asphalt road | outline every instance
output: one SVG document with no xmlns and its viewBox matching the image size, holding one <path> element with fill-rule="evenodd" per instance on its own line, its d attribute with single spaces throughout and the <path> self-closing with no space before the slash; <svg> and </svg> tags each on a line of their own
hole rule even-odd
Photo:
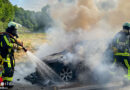
<svg viewBox="0 0 130 90">
<path fill-rule="evenodd" d="M 8 90 L 130 90 L 130 85 L 122 86 L 125 85 L 121 82 L 114 82 L 104 85 L 87 85 L 73 84 L 67 84 L 63 86 L 57 86 L 47 87 L 37 86 L 33 86 L 19 85 L 14 85 L 16 86 Z"/>
</svg>

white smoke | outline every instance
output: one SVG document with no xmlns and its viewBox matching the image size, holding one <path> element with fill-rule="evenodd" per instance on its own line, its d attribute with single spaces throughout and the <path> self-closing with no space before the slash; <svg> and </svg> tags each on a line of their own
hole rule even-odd
<svg viewBox="0 0 130 90">
<path fill-rule="evenodd" d="M 24 85 L 31 85 L 32 84 L 24 79 L 26 76 L 36 71 L 35 69 L 36 69 L 36 65 L 29 61 L 26 61 L 26 60 L 29 60 L 29 58 L 26 57 L 26 58 L 21 58 L 21 59 L 24 59 L 23 62 L 19 63 L 16 64 L 16 66 L 15 66 L 14 76 L 13 77 L 14 79 L 13 79 L 13 82 L 17 83 L 24 84 Z M 25 60 L 25 61 L 24 60 Z"/>
<path fill-rule="evenodd" d="M 49 41 L 47 43 L 42 45 L 39 49 L 37 53 L 36 53 L 39 58 L 44 59 L 44 57 L 50 55 L 54 53 L 60 52 L 66 50 L 68 50 L 68 53 L 64 56 L 65 62 L 68 62 L 75 63 L 80 60 L 84 60 L 87 66 L 93 71 L 94 71 L 94 69 L 98 67 L 98 68 L 96 71 L 96 73 L 101 73 L 103 74 L 107 69 L 109 72 L 109 66 L 106 65 L 108 64 L 104 64 L 101 62 L 107 60 L 111 59 L 111 56 L 104 57 L 104 53 L 105 53 L 108 47 L 109 43 L 112 39 L 115 34 L 115 32 L 111 32 L 111 28 L 106 22 L 102 21 L 95 26 L 94 27 L 91 31 L 85 31 L 81 29 L 79 29 L 72 31 L 69 32 L 63 29 L 57 28 L 51 28 L 47 33 L 47 38 L 45 38 Z M 83 43 L 85 44 L 82 44 Z"/>
<path fill-rule="evenodd" d="M 76 32 L 75 33 L 71 32 L 68 32 L 64 30 L 61 28 L 57 28 L 53 27 L 55 28 L 51 28 L 47 30 L 49 32 L 46 33 L 47 37 L 46 36 L 47 41 L 48 42 L 40 46 L 38 52 L 36 53 L 37 57 L 41 58 L 49 55 L 54 53 L 62 51 L 68 48 L 77 41 L 78 37 L 77 39 Z"/>
<path fill-rule="evenodd" d="M 124 79 L 124 78 L 120 76 L 127 73 L 122 69 L 122 68 L 114 66 L 111 65 L 110 62 L 112 59 L 112 57 L 107 50 L 108 47 L 111 41 L 116 33 L 117 30 L 113 30 L 113 29 L 108 23 L 103 20 L 102 20 L 99 22 L 90 29 L 92 30 L 88 30 L 76 29 L 72 31 L 68 31 L 61 28 L 52 27 L 48 30 L 46 39 L 49 41 L 45 44 L 41 45 L 41 46 L 37 52 L 36 55 L 42 59 L 44 59 L 46 56 L 66 50 L 68 51 L 68 53 L 64 55 L 63 60 L 65 60 L 65 64 L 69 62 L 74 64 L 78 62 L 79 61 L 85 61 L 85 65 L 95 74 L 93 74 L 95 78 L 100 78 L 98 79 L 99 81 L 97 82 L 101 82 L 108 81 L 108 78 L 111 78 L 109 82 L 116 81 L 123 81 Z M 79 75 L 79 80 L 83 82 L 89 81 L 90 79 L 88 74 L 90 73 L 91 75 L 91 72 L 84 71 L 84 73 Z M 112 70 L 113 71 L 112 67 L 114 67 L 117 72 L 117 74 L 113 75 L 111 75 Z M 105 55 L 106 53 L 107 51 L 107 56 Z"/>
<path fill-rule="evenodd" d="M 99 9 L 104 10 L 102 11 L 107 11 L 107 12 L 115 9 L 116 8 L 117 8 L 119 0 L 94 0 Z"/>
</svg>

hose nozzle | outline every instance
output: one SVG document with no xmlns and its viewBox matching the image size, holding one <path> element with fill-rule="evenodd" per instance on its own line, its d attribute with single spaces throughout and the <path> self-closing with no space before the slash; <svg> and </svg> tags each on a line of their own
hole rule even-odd
<svg viewBox="0 0 130 90">
<path fill-rule="evenodd" d="M 27 49 L 23 47 L 22 48 L 26 53 L 27 51 Z"/>
</svg>

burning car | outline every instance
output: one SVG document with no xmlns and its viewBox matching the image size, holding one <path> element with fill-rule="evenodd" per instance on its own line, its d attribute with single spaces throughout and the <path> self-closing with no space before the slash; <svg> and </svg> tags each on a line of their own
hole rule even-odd
<svg viewBox="0 0 130 90">
<path fill-rule="evenodd" d="M 95 83 L 99 80 L 98 79 L 97 75 L 93 75 L 95 74 L 95 71 L 92 71 L 98 69 L 98 67 L 93 67 L 97 69 L 90 69 L 90 65 L 88 66 L 89 63 L 87 62 L 88 63 L 87 65 L 85 60 L 86 58 L 86 49 L 85 51 L 86 47 L 88 52 L 89 51 L 87 58 L 88 57 L 93 53 L 93 54 L 99 52 L 99 48 L 97 47 L 96 49 L 96 46 L 94 51 L 90 50 L 89 46 L 91 46 L 91 44 L 89 44 L 94 42 L 91 41 L 90 43 L 82 42 L 78 43 L 73 47 L 72 45 L 71 49 L 68 49 L 58 53 L 55 53 L 45 57 L 44 58 L 42 61 L 53 70 L 56 72 L 56 73 L 63 81 L 68 82 L 77 82 L 85 80 L 86 81 L 90 83 L 91 81 Z M 37 72 L 32 73 L 24 78 L 34 84 L 39 84 L 43 81 L 45 80 L 43 79 L 47 77 L 42 77 L 39 72 L 37 68 L 36 71 Z M 92 60 L 91 62 L 93 62 Z M 96 66 L 98 66 L 97 64 Z M 83 75 L 84 73 L 84 77 Z"/>
<path fill-rule="evenodd" d="M 68 60 L 67 56 L 68 57 L 69 55 L 69 59 L 73 57 L 74 56 L 70 54 L 73 54 L 67 51 L 62 51 L 64 52 L 55 53 L 44 58 L 43 61 L 47 65 L 53 70 L 54 70 L 61 79 L 62 80 L 66 82 L 73 82 L 78 80 L 78 75 L 82 73 L 80 72 L 84 72 L 84 70 L 89 70 L 89 68 L 84 65 L 84 61 L 81 59 L 77 59 L 77 57 L 74 61 L 72 60 Z M 41 84 L 41 83 L 44 79 L 40 74 L 38 71 L 38 69 L 36 69 L 36 72 L 32 73 L 24 78 L 29 81 L 33 84 Z"/>
</svg>

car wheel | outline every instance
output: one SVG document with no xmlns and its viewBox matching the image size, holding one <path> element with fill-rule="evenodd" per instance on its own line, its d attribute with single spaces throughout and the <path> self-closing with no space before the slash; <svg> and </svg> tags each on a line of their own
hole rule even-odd
<svg viewBox="0 0 130 90">
<path fill-rule="evenodd" d="M 64 68 L 63 68 L 59 74 L 62 80 L 66 81 L 67 82 L 72 80 L 73 78 L 73 72 L 70 68 L 66 67 Z"/>
</svg>

